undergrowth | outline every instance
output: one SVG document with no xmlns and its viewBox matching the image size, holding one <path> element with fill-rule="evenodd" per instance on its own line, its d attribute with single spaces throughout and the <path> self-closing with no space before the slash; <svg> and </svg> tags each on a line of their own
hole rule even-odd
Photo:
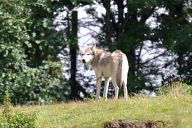
<svg viewBox="0 0 192 128">
<path fill-rule="evenodd" d="M 29 114 L 29 113 L 13 112 L 10 100 L 10 98 L 8 90 L 8 88 L 5 93 L 5 95 L 3 99 L 3 108 L 2 113 L 0 117 L 0 128 L 36 128 L 36 123 L 35 125 L 36 117 L 35 113 Z"/>
<path fill-rule="evenodd" d="M 188 84 L 177 82 L 175 82 L 170 85 L 164 86 L 157 89 L 156 92 L 158 95 L 164 95 L 177 94 L 188 95 L 192 95 L 192 86 L 190 85 L 186 85 Z"/>
</svg>

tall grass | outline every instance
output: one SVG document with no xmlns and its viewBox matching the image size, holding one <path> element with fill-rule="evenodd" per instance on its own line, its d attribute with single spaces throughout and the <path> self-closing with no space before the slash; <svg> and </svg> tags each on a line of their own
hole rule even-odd
<svg viewBox="0 0 192 128">
<path fill-rule="evenodd" d="M 60 103 L 60 104 L 37 106 L 19 106 L 15 108 L 15 111 L 34 112 L 37 114 L 37 119 L 36 123 L 38 127 L 43 128 L 76 128 L 74 127 L 83 128 L 98 128 L 103 127 L 104 122 L 109 121 L 120 119 L 135 120 L 153 120 L 164 121 L 168 122 L 172 124 L 178 128 L 192 128 L 192 96 L 188 94 L 184 88 L 183 90 L 183 85 L 178 85 L 170 90 L 170 92 L 164 95 L 155 97 L 140 97 L 138 96 L 130 98 L 126 101 L 122 99 L 116 100 L 111 99 L 107 101 L 96 102 L 94 101 L 78 102 Z"/>
</svg>

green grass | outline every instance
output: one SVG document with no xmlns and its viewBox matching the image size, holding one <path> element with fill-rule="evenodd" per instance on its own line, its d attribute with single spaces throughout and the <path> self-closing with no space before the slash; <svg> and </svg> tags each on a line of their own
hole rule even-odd
<svg viewBox="0 0 192 128">
<path fill-rule="evenodd" d="M 153 97 L 135 97 L 131 98 L 126 101 L 122 99 L 116 100 L 111 99 L 105 102 L 106 101 L 94 102 L 96 101 L 78 102 L 73 102 L 56 104 L 52 105 L 33 106 L 23 107 L 19 106 L 14 108 L 15 111 L 31 112 L 35 112 L 37 115 L 37 120 L 36 122 L 38 127 L 43 128 L 70 128 L 74 127 L 83 128 L 96 128 L 103 127 L 103 122 L 110 121 L 119 119 L 138 120 L 157 120 L 166 121 L 172 123 L 175 127 L 182 128 L 192 128 L 192 96 L 178 93 L 170 94 L 165 96 Z"/>
</svg>

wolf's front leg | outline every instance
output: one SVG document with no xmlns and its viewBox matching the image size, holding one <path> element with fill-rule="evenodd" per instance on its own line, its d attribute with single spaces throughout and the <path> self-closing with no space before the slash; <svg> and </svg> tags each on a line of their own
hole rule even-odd
<svg viewBox="0 0 192 128">
<path fill-rule="evenodd" d="M 105 79 L 105 83 L 104 88 L 103 96 L 106 102 L 107 98 L 108 89 L 109 85 L 110 77 L 106 77 Z"/>
<path fill-rule="evenodd" d="M 98 102 L 100 97 L 100 93 L 101 81 L 101 77 L 100 77 L 96 79 L 96 99 Z"/>
</svg>

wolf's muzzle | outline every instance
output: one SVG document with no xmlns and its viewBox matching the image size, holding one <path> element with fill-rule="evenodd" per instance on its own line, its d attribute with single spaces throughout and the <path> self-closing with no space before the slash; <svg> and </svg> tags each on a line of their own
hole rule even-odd
<svg viewBox="0 0 192 128">
<path fill-rule="evenodd" d="M 85 61 L 86 60 L 82 59 L 82 62 L 85 63 Z"/>
</svg>

